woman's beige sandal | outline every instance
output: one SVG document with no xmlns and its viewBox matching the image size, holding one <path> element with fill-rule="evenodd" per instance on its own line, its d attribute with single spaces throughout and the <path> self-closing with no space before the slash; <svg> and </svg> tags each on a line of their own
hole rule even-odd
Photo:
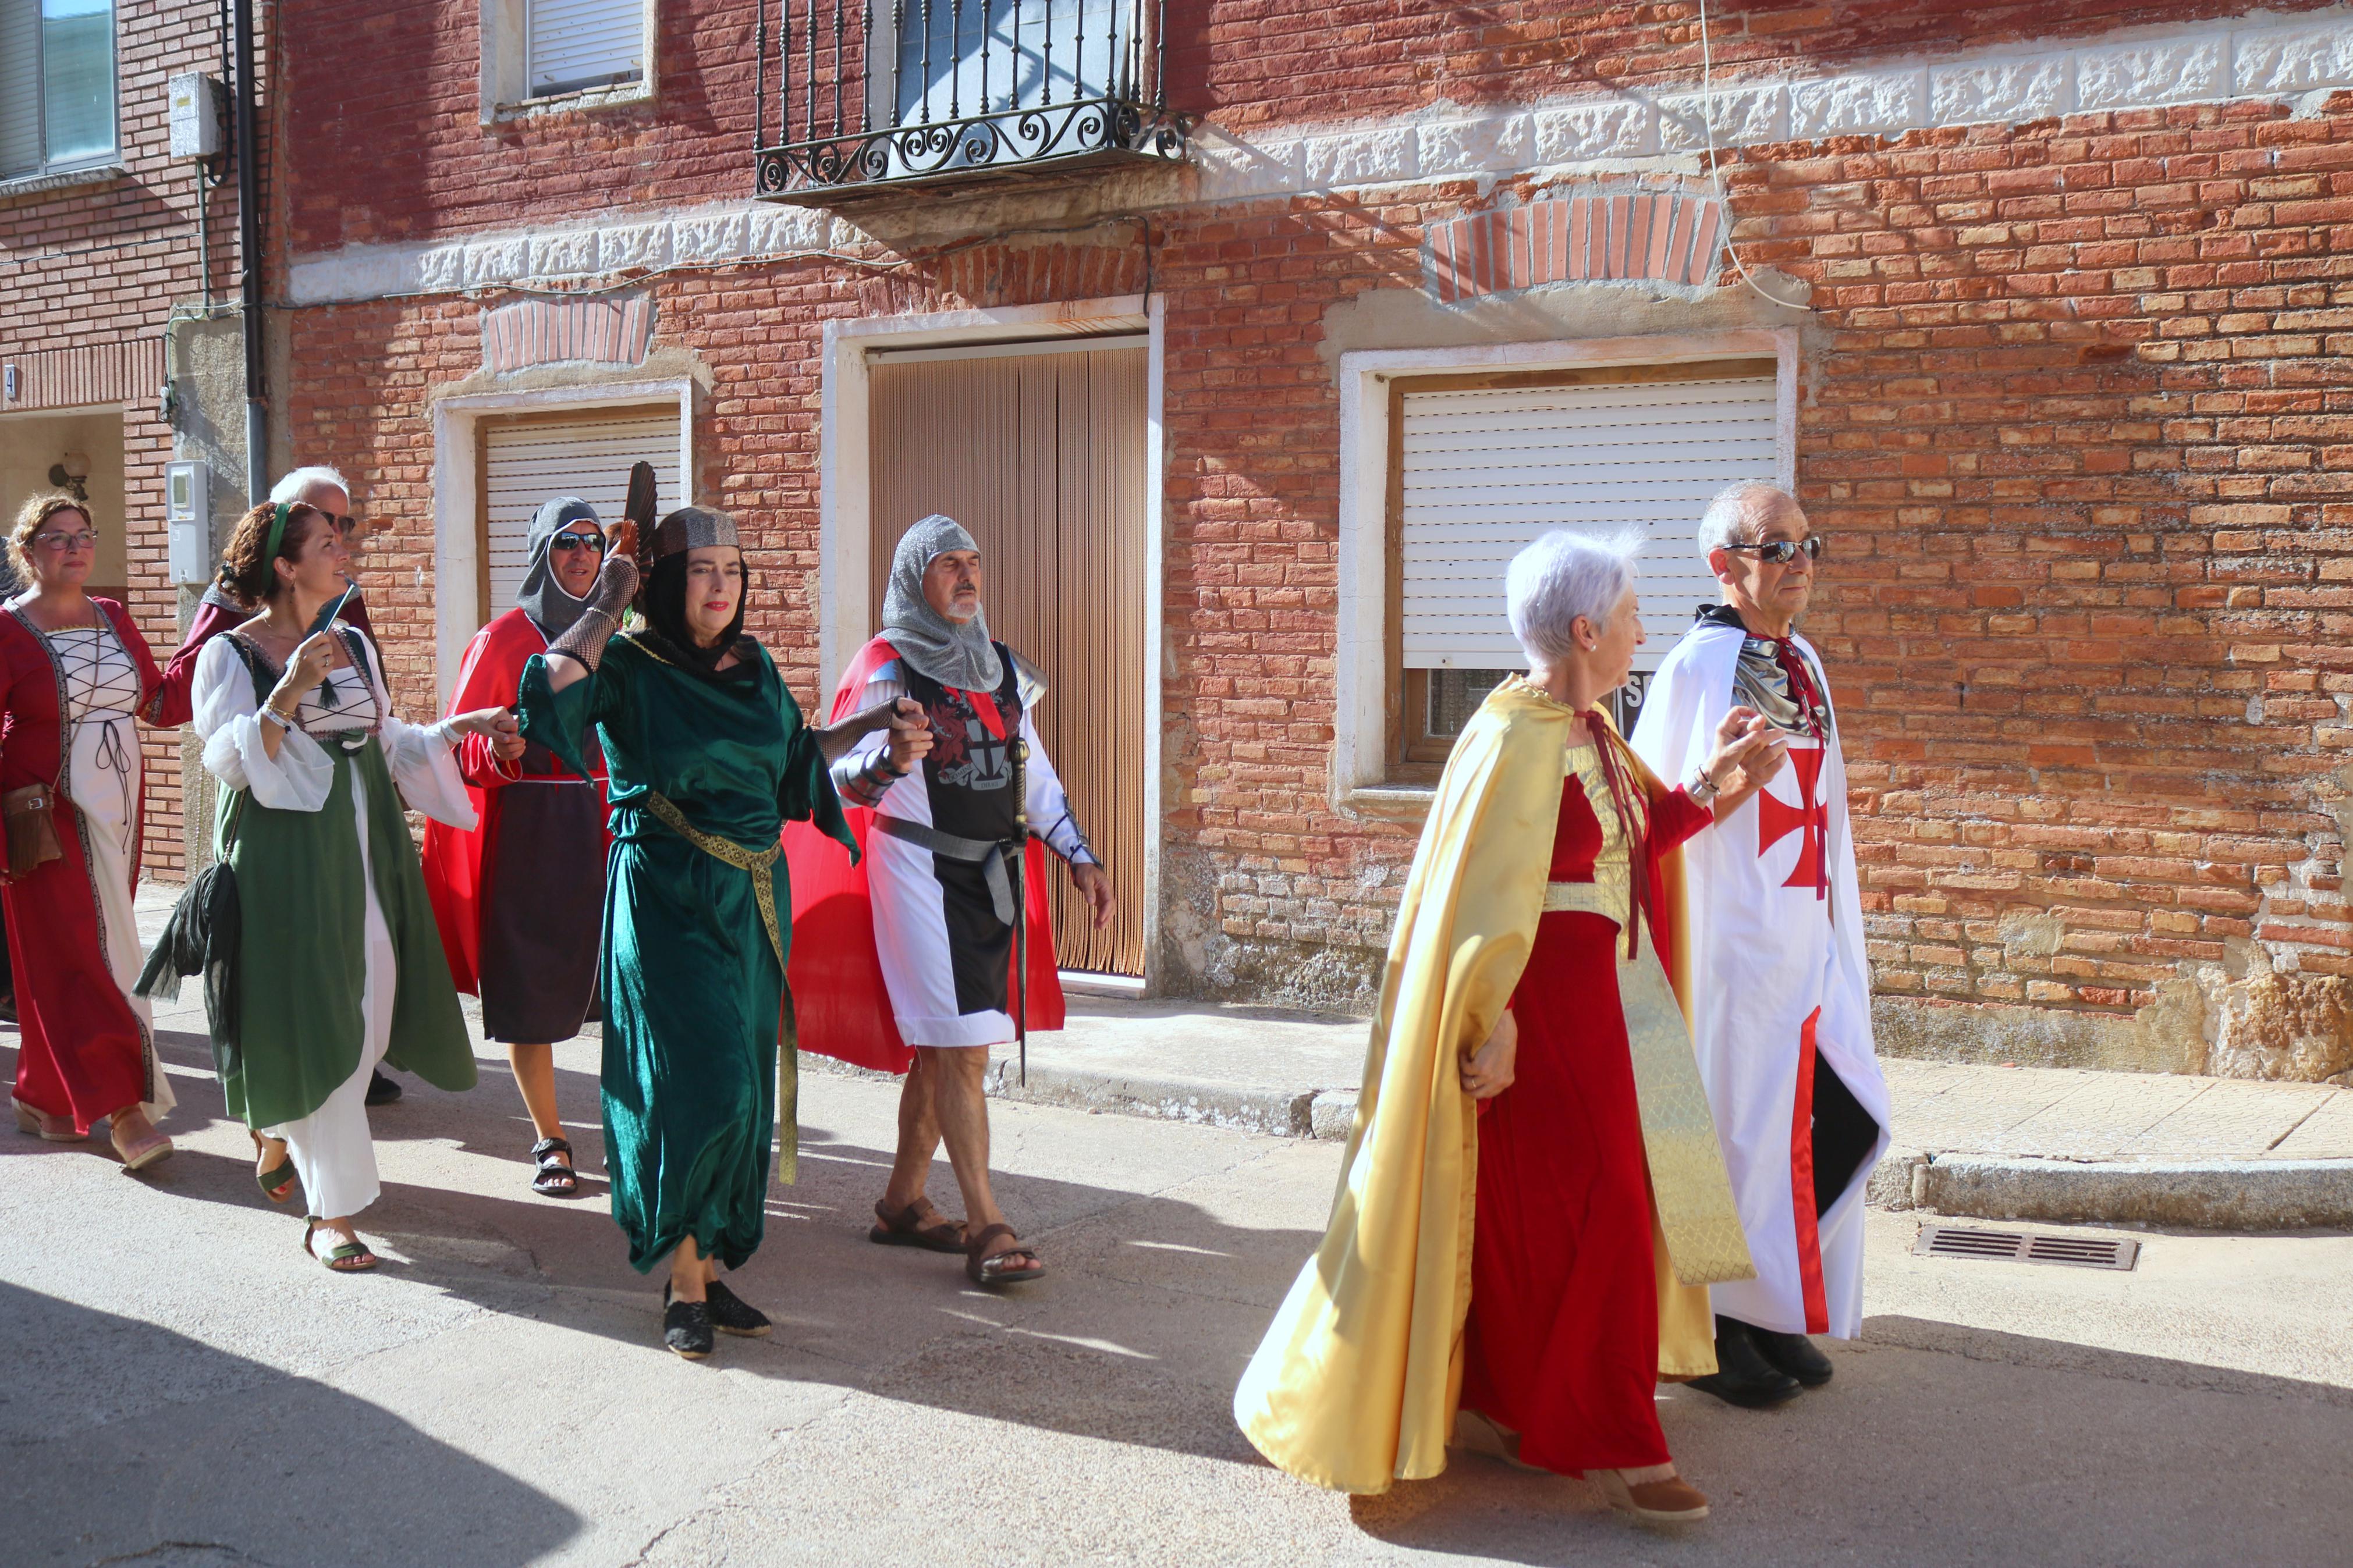
<svg viewBox="0 0 2353 1568">
<path fill-rule="evenodd" d="M 38 1111 L 20 1101 L 13 1101 L 19 1131 L 53 1142 L 79 1142 L 88 1141 L 88 1134 L 75 1131 L 71 1119 Z"/>
<path fill-rule="evenodd" d="M 323 1222 L 316 1216 L 308 1216 L 302 1244 L 303 1249 L 330 1270 L 341 1273 L 352 1273 L 375 1269 L 380 1261 L 365 1244 L 355 1239 L 339 1243 L 322 1255 L 312 1245 L 314 1235 L 322 1227 Z"/>
<path fill-rule="evenodd" d="M 965 1270 L 972 1282 L 987 1287 L 1029 1282 L 1043 1276 L 1048 1271 L 1033 1246 L 1021 1241 L 1011 1226 L 1000 1222 L 987 1226 L 972 1237 L 967 1246 Z M 1016 1261 L 1024 1258 L 1029 1259 L 1026 1268 Z"/>
<path fill-rule="evenodd" d="M 1466 1407 L 1458 1410 L 1451 1445 L 1464 1450 L 1497 1459 L 1514 1468 L 1529 1471 L 1541 1471 L 1542 1468 L 1528 1463 L 1520 1457 L 1520 1437 L 1482 1413 Z"/>
<path fill-rule="evenodd" d="M 140 1172 L 159 1163 L 175 1152 L 169 1137 L 152 1128 L 145 1137 L 126 1147 L 120 1140 L 120 1136 L 110 1128 L 110 1140 L 127 1173 Z"/>
<path fill-rule="evenodd" d="M 1631 1517 L 1638 1523 L 1652 1526 L 1677 1526 L 1697 1522 L 1710 1516 L 1706 1496 L 1678 1476 L 1640 1482 L 1629 1482 L 1619 1469 L 1596 1469 L 1588 1472 L 1612 1508 Z"/>
</svg>

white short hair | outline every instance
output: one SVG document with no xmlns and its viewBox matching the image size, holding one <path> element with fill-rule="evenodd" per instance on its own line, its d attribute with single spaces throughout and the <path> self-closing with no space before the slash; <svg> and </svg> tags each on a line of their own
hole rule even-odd
<svg viewBox="0 0 2353 1568">
<path fill-rule="evenodd" d="M 351 495 L 350 486 L 339 470 L 328 466 L 307 466 L 293 469 L 278 480 L 269 492 L 269 500 L 273 504 L 290 504 L 302 500 L 305 492 L 316 487 L 331 487 L 340 491 L 349 500 Z"/>
<path fill-rule="evenodd" d="M 1514 557 L 1506 574 L 1508 616 L 1513 634 L 1532 664 L 1554 664 L 1576 648 L 1572 626 L 1580 616 L 1600 626 L 1634 585 L 1633 558 L 1646 540 L 1639 529 L 1603 534 L 1556 529 L 1541 536 Z"/>
<path fill-rule="evenodd" d="M 1712 500 L 1697 527 L 1698 552 L 1704 561 L 1714 551 L 1740 543 L 1753 543 L 1755 528 L 1761 528 L 1761 518 L 1778 500 L 1794 507 L 1799 504 L 1789 492 L 1766 480 L 1743 480 L 1726 487 Z"/>
</svg>

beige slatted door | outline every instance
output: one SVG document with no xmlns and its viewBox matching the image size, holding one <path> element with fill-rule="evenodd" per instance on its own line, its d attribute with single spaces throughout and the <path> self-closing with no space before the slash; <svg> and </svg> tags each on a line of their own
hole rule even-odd
<svg viewBox="0 0 2353 1568">
<path fill-rule="evenodd" d="M 1066 969 L 1132 976 L 1144 973 L 1144 765 L 1146 353 L 1141 347 L 876 364 L 871 372 L 872 624 L 876 625 L 894 546 L 908 524 L 936 511 L 954 517 L 972 532 L 984 552 L 987 614 L 992 633 L 1043 669 L 1050 688 L 1036 716 L 1042 740 L 1118 892 L 1113 921 L 1097 933 L 1064 875 L 1052 877 L 1059 963 Z"/>
<path fill-rule="evenodd" d="M 530 523 L 543 502 L 555 496 L 573 495 L 587 500 L 607 525 L 618 521 L 625 502 L 628 470 L 639 459 L 653 464 L 661 511 L 682 505 L 680 478 L 681 431 L 679 412 L 674 408 L 595 410 L 486 423 L 481 440 L 484 521 L 480 612 L 485 622 L 512 607 L 528 563 L 526 542 Z"/>
</svg>

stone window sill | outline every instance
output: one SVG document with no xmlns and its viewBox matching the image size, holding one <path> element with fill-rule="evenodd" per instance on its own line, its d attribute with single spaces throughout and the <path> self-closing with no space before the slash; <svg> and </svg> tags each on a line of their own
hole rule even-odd
<svg viewBox="0 0 2353 1568">
<path fill-rule="evenodd" d="M 1424 821 L 1435 796 L 1434 787 L 1388 784 L 1358 787 L 1346 792 L 1338 802 L 1341 812 L 1350 817 L 1413 822 Z"/>
<path fill-rule="evenodd" d="M 118 161 L 106 163 L 14 177 L 0 181 L 0 199 L 37 193 L 107 183 L 128 175 L 129 169 Z"/>
<path fill-rule="evenodd" d="M 588 89 L 498 106 L 492 119 L 499 124 L 554 114 L 596 110 L 651 100 L 654 95 L 651 82 L 644 80 Z"/>
</svg>

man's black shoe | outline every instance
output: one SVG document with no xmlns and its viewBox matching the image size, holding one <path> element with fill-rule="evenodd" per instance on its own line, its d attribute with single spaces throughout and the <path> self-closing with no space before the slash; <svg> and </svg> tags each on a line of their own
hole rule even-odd
<svg viewBox="0 0 2353 1568">
<path fill-rule="evenodd" d="M 1766 1362 L 1809 1389 L 1827 1384 L 1833 1373 L 1832 1363 L 1804 1335 L 1763 1330 L 1753 1325 L 1741 1324 L 1742 1329 Z"/>
<path fill-rule="evenodd" d="M 665 1309 L 663 1341 L 667 1348 L 684 1359 L 696 1360 L 707 1358 L 715 1347 L 715 1337 L 707 1303 L 702 1301 L 670 1300 Z"/>
<path fill-rule="evenodd" d="M 404 1091 L 402 1085 L 379 1069 L 374 1071 L 370 1084 L 364 1097 L 364 1104 L 371 1107 L 391 1103 L 401 1099 Z"/>
<path fill-rule="evenodd" d="M 1746 1327 L 1734 1320 L 1717 1317 L 1715 1348 L 1720 1369 L 1716 1373 L 1691 1380 L 1690 1386 L 1741 1407 L 1759 1410 L 1785 1403 L 1802 1392 L 1799 1381 L 1767 1363 L 1749 1336 Z"/>
</svg>

